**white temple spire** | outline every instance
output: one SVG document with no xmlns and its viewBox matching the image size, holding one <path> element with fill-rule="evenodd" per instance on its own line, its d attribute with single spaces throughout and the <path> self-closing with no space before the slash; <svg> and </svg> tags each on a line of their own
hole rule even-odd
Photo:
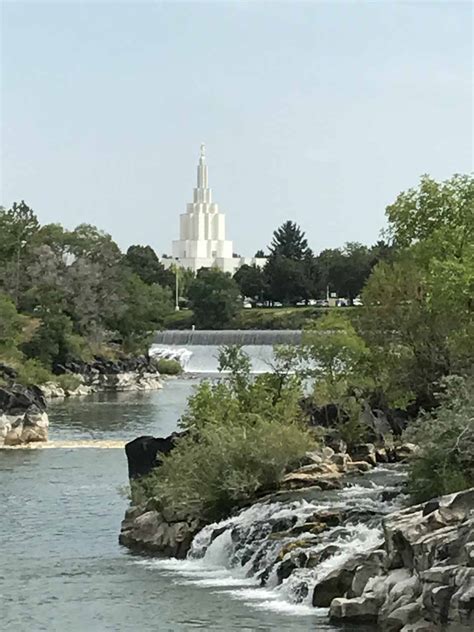
<svg viewBox="0 0 474 632">
<path fill-rule="evenodd" d="M 200 151 L 200 155 L 198 167 L 197 182 L 197 189 L 208 189 L 208 169 L 205 160 L 205 144 L 201 142 Z M 207 195 L 203 199 L 207 200 Z"/>
</svg>

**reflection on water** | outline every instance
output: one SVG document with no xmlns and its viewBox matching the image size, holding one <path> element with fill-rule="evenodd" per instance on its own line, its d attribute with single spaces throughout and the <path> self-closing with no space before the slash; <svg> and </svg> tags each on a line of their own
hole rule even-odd
<svg viewBox="0 0 474 632">
<path fill-rule="evenodd" d="M 142 434 L 151 434 L 157 436 L 166 436 L 176 429 L 178 420 L 184 410 L 186 401 L 198 381 L 188 378 L 166 380 L 163 390 L 147 392 L 119 393 L 104 393 L 73 400 L 52 401 L 49 410 L 51 426 L 49 436 L 52 441 L 79 439 L 117 439 L 123 441 L 128 441 Z"/>
</svg>

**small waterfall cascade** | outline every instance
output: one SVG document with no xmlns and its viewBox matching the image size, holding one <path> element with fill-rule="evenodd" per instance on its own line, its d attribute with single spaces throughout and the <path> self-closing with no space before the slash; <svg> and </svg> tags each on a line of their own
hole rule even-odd
<svg viewBox="0 0 474 632">
<path fill-rule="evenodd" d="M 199 345 L 195 344 L 186 346 L 179 345 L 163 344 L 153 344 L 149 351 L 150 355 L 157 358 L 176 359 L 181 365 L 185 373 L 198 374 L 215 374 L 218 370 L 218 364 L 219 346 L 215 345 Z M 273 347 L 269 345 L 249 345 L 242 348 L 248 353 L 252 364 L 252 371 L 255 373 L 270 372 L 273 356 Z"/>
<path fill-rule="evenodd" d="M 267 345 L 271 346 L 279 344 L 296 345 L 300 343 L 302 334 L 301 330 L 168 330 L 166 331 L 156 332 L 154 338 L 154 344 L 161 345 L 188 346 L 186 345 L 209 345 L 213 346 L 230 345 Z"/>
<path fill-rule="evenodd" d="M 327 616 L 327 608 L 313 608 L 313 595 L 315 586 L 357 554 L 367 552 L 379 546 L 383 541 L 381 523 L 382 516 L 399 508 L 403 496 L 394 497 L 405 477 L 404 473 L 394 465 L 380 468 L 340 490 L 328 492 L 314 491 L 306 498 L 299 492 L 289 492 L 285 498 L 275 497 L 256 503 L 225 520 L 204 527 L 195 537 L 186 560 L 158 560 L 144 562 L 178 576 L 176 583 L 192 584 L 227 593 L 230 598 L 243 600 L 249 607 L 271 610 L 292 615 Z M 321 532 L 314 528 L 318 520 L 327 520 L 338 513 L 342 520 L 327 521 L 327 527 Z"/>
</svg>

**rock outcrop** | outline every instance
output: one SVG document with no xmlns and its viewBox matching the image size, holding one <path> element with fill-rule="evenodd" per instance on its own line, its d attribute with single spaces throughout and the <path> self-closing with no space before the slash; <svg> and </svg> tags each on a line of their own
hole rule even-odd
<svg viewBox="0 0 474 632">
<path fill-rule="evenodd" d="M 11 387 L 5 388 L 0 387 L 0 444 L 7 446 L 17 446 L 35 442 L 47 441 L 49 421 L 46 411 L 46 403 L 41 390 L 36 387 L 24 387 L 14 383 Z"/>
<path fill-rule="evenodd" d="M 160 455 L 169 453 L 175 447 L 177 439 L 184 434 L 175 432 L 165 438 L 156 438 L 152 436 L 141 436 L 126 444 L 125 448 L 128 464 L 128 471 L 129 479 L 132 480 L 139 478 L 148 474 L 160 464 Z"/>
<path fill-rule="evenodd" d="M 64 388 L 53 381 L 40 386 L 47 399 L 84 395 L 97 392 L 111 391 L 116 392 L 143 391 L 154 390 L 162 388 L 162 381 L 157 366 L 157 362 L 152 358 L 145 356 L 141 356 L 133 358 L 126 358 L 114 361 L 98 357 L 92 363 L 80 362 L 71 362 L 63 364 L 56 364 L 53 368 L 55 375 L 73 375 L 80 384 L 69 388 Z"/>
<path fill-rule="evenodd" d="M 135 551 L 141 551 L 154 554 L 159 554 L 180 559 L 185 558 L 194 537 L 203 526 L 198 519 L 181 516 L 162 515 L 163 513 L 153 508 L 153 501 L 146 505 L 129 508 L 122 523 L 119 538 L 119 543 Z"/>
<path fill-rule="evenodd" d="M 354 559 L 332 579 L 345 587 L 330 603 L 330 618 L 336 622 L 376 622 L 381 629 L 393 632 L 414 632 L 420 630 L 461 632 L 474 629 L 474 488 L 390 514 L 383 521 L 385 543 L 381 550 L 368 553 L 363 559 Z M 348 582 L 348 572 L 353 569 L 350 586 Z"/>
</svg>

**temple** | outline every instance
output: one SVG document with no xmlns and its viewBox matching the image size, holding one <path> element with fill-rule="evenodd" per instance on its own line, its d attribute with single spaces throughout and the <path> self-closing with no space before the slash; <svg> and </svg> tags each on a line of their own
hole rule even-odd
<svg viewBox="0 0 474 632">
<path fill-rule="evenodd" d="M 223 271 L 232 273 L 244 263 L 262 265 L 265 260 L 257 260 L 253 258 L 243 258 L 233 255 L 233 244 L 231 240 L 226 239 L 225 222 L 225 215 L 219 211 L 218 204 L 212 200 L 212 191 L 209 187 L 208 168 L 206 162 L 205 145 L 202 143 L 197 171 L 197 185 L 194 189 L 192 202 L 187 204 L 186 212 L 180 215 L 180 229 L 179 240 L 173 241 L 172 248 L 173 259 L 178 260 L 180 265 L 195 271 L 203 267 L 217 267 Z"/>
</svg>

